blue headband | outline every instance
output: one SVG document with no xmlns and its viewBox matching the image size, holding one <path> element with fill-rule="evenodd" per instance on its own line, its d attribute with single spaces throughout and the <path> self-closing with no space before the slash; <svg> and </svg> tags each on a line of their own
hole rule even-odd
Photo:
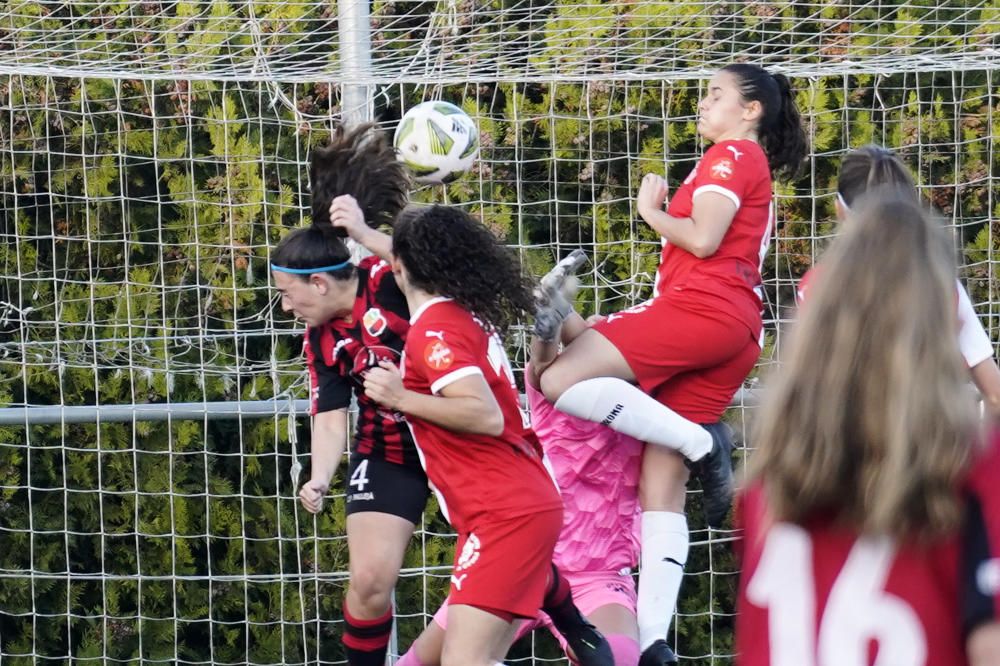
<svg viewBox="0 0 1000 666">
<path fill-rule="evenodd" d="M 308 275 L 318 273 L 333 271 L 344 268 L 352 264 L 349 259 L 343 262 L 335 265 L 322 267 L 308 268 L 292 268 L 280 266 L 273 263 L 270 264 L 270 269 L 273 271 L 299 275 Z"/>
</svg>

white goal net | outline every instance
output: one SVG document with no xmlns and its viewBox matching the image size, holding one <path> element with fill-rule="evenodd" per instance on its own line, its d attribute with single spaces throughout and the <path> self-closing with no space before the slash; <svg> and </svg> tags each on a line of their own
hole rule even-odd
<svg viewBox="0 0 1000 666">
<path fill-rule="evenodd" d="M 0 11 L 0 662 L 13 663 L 342 664 L 340 605 L 347 573 L 342 484 L 324 513 L 315 518 L 298 507 L 292 463 L 308 464 L 309 435 L 300 327 L 275 307 L 267 251 L 287 229 L 308 223 L 307 156 L 341 119 L 345 90 L 365 90 L 378 124 L 391 132 L 403 111 L 423 99 L 440 98 L 461 105 L 479 125 L 482 149 L 474 170 L 453 184 L 416 190 L 413 198 L 466 206 L 515 247 L 535 276 L 576 246 L 589 254 L 579 306 L 587 312 L 616 310 L 649 296 L 660 243 L 634 212 L 633 198 L 642 174 L 656 170 L 677 186 L 703 150 L 694 130 L 695 105 L 714 68 L 739 59 L 758 63 L 791 76 L 813 148 L 801 179 L 777 190 L 779 229 L 765 266 L 767 342 L 760 367 L 772 363 L 792 307 L 792 287 L 832 234 L 833 190 L 839 159 L 848 149 L 874 141 L 898 151 L 912 168 L 924 194 L 953 228 L 966 282 L 983 323 L 995 337 L 998 297 L 995 262 L 1000 95 L 997 90 L 1000 1 L 767 2 L 464 0 L 371 2 L 370 51 L 362 58 L 344 59 L 337 5 L 317 0 L 135 0 L 66 2 L 9 0 Z M 684 664 L 726 664 L 732 660 L 733 534 L 706 532 L 695 511 L 689 563 L 673 637 Z M 413 542 L 398 591 L 395 651 L 408 647 L 445 593 L 453 543 L 444 521 L 431 509 Z M 515 645 L 508 663 L 565 663 L 551 641 L 539 635 Z M 726 417 L 742 436 L 753 403 L 742 396 Z M 522 330 L 509 339 L 517 366 L 524 363 Z"/>
</svg>

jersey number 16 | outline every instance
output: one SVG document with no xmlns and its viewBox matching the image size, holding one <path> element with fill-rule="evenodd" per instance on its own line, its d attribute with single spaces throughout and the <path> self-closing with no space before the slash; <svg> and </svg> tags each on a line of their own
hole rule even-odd
<svg viewBox="0 0 1000 666">
<path fill-rule="evenodd" d="M 768 610 L 768 628 L 771 666 L 869 666 L 869 645 L 874 641 L 878 646 L 875 666 L 920 666 L 926 662 L 927 645 L 923 627 L 914 610 L 902 599 L 885 591 L 884 586 L 896 552 L 893 540 L 886 538 L 862 538 L 855 542 L 833 584 L 818 622 L 812 561 L 813 544 L 808 532 L 796 526 L 780 523 L 770 530 L 757 568 L 746 589 L 749 602 Z"/>
</svg>

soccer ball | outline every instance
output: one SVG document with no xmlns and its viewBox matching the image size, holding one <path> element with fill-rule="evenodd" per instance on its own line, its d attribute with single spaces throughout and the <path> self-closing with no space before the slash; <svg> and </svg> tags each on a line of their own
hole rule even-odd
<svg viewBox="0 0 1000 666">
<path fill-rule="evenodd" d="M 393 141 L 398 157 L 411 171 L 418 182 L 427 183 L 447 183 L 458 177 L 472 166 L 479 150 L 479 137 L 477 125 L 461 108 L 444 101 L 428 101 L 412 107 L 402 118 L 395 132 Z"/>
</svg>

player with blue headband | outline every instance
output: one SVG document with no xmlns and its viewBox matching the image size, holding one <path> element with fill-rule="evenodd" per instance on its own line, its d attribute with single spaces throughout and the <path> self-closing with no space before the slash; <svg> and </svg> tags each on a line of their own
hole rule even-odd
<svg viewBox="0 0 1000 666">
<path fill-rule="evenodd" d="M 419 524 L 430 491 L 409 429 L 400 413 L 378 408 L 364 395 L 363 383 L 366 372 L 386 360 L 398 365 L 409 324 L 409 310 L 388 263 L 383 260 L 391 250 L 391 239 L 376 228 L 393 222 L 408 201 L 409 177 L 386 138 L 366 125 L 348 131 L 338 128 L 327 146 L 314 150 L 311 157 L 312 225 L 289 232 L 271 252 L 271 273 L 274 286 L 281 294 L 281 308 L 307 324 L 304 348 L 310 375 L 312 425 L 311 474 L 298 493 L 305 510 L 319 513 L 344 453 L 348 435 L 348 406 L 356 396 L 358 415 L 345 483 L 350 579 L 343 605 L 344 626 L 342 639 L 349 666 L 383 666 L 393 622 L 391 598 L 415 524 Z M 353 264 L 344 237 L 349 236 L 377 254 Z"/>
</svg>

